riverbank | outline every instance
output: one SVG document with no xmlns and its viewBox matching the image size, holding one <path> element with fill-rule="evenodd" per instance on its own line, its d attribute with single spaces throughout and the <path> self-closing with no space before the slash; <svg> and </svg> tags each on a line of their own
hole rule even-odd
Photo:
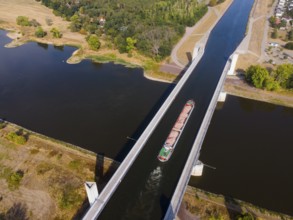
<svg viewBox="0 0 293 220">
<path fill-rule="evenodd" d="M 276 220 L 287 219 L 285 220 L 293 219 L 291 216 L 286 215 L 274 212 L 258 207 L 246 202 L 240 200 L 225 196 L 211 193 L 192 187 L 188 186 L 185 193 L 181 206 L 180 210 L 178 214 L 179 219 L 212 219 L 213 216 L 215 220 L 216 219 L 237 219 L 243 214 L 248 214 L 246 215 L 254 217 L 248 219 L 257 219 Z"/>
<path fill-rule="evenodd" d="M 110 159 L 70 144 L 41 135 L 14 124 L 7 122 L 3 122 L 0 127 L 0 199 L 0 216 L 10 215 L 15 212 L 31 219 L 79 219 L 87 209 L 88 204 L 83 183 L 86 181 L 96 181 L 99 189 L 103 188 L 120 164 Z M 224 216 L 224 219 L 234 219 L 228 217 L 232 212 L 235 217 L 243 212 L 247 213 L 251 213 L 255 216 L 265 219 L 293 219 L 289 216 L 275 213 L 232 198 L 227 202 L 223 196 L 214 194 L 188 186 L 178 215 L 178 219 L 189 219 L 185 216 L 189 216 L 192 219 L 208 219 L 213 216 Z M 25 144 L 20 145 L 7 140 L 6 135 L 11 132 L 21 133 L 28 139 Z M 17 187 L 11 188 L 17 183 L 10 180 L 8 175 L 22 171 L 23 176 Z"/>
<path fill-rule="evenodd" d="M 6 122 L 2 122 L 0 128 L 0 212 L 0 216 L 4 218 L 10 215 L 10 219 L 17 219 L 22 216 L 26 219 L 79 219 L 87 208 L 88 204 L 84 186 L 84 181 L 96 181 L 100 190 L 118 167 L 119 163 L 107 158 L 76 146 L 41 135 L 25 129 L 14 124 Z M 28 141 L 23 144 L 17 144 L 7 139 L 7 135 L 11 133 L 22 134 Z"/>
<path fill-rule="evenodd" d="M 145 70 L 144 74 L 153 80 L 160 80 L 172 82 L 177 78 L 177 75 L 166 73 L 161 73 L 159 69 L 160 64 L 155 62 L 151 59 L 133 51 L 131 56 L 125 53 L 121 54 L 116 50 L 109 48 L 104 41 L 100 39 L 102 43 L 101 48 L 97 51 L 90 50 L 88 44 L 85 40 L 86 36 L 77 32 L 71 32 L 68 27 L 69 27 L 70 23 L 53 14 L 52 10 L 46 7 L 39 2 L 32 0 L 22 1 L 24 0 L 12 0 L 10 1 L 0 0 L 0 11 L 2 12 L 0 15 L 0 29 L 8 31 L 7 36 L 13 40 L 5 46 L 9 48 L 13 48 L 24 44 L 31 41 L 59 46 L 64 45 L 77 47 L 77 50 L 68 58 L 67 63 L 72 64 L 78 63 L 85 59 L 91 59 L 97 62 L 112 62 L 122 64 L 129 67 L 141 67 Z M 16 24 L 16 18 L 19 16 L 27 16 L 30 20 L 35 19 L 48 34 L 42 38 L 35 37 L 35 27 L 23 27 Z M 62 34 L 62 38 L 53 38 L 49 31 L 54 27 L 57 28 Z"/>
</svg>

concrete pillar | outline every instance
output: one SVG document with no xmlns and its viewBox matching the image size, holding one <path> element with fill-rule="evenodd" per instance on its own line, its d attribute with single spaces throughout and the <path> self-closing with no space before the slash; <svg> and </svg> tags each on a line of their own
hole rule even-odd
<svg viewBox="0 0 293 220">
<path fill-rule="evenodd" d="M 192 60 L 194 60 L 197 56 L 199 54 L 200 48 L 199 46 L 195 46 L 193 52 L 192 56 Z"/>
<path fill-rule="evenodd" d="M 91 207 L 93 204 L 97 199 L 99 194 L 98 193 L 96 182 L 86 182 L 85 185 L 86 190 L 90 205 Z"/>
<path fill-rule="evenodd" d="M 203 169 L 204 165 L 201 161 L 198 160 L 194 166 L 193 167 L 191 174 L 193 176 L 202 176 Z"/>
<path fill-rule="evenodd" d="M 227 74 L 228 75 L 236 75 L 234 73 L 236 65 L 239 55 L 240 54 L 234 53 L 236 54 L 233 54 L 230 68 Z"/>
<path fill-rule="evenodd" d="M 218 102 L 225 102 L 226 96 L 226 92 L 220 92 L 218 99 Z"/>
</svg>

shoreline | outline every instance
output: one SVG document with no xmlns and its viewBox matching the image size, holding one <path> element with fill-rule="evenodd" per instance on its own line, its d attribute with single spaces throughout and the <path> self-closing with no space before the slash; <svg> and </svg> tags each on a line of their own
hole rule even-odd
<svg viewBox="0 0 293 220">
<path fill-rule="evenodd" d="M 34 42 L 60 46 L 72 46 L 77 48 L 66 61 L 69 64 L 73 64 L 81 62 L 84 59 L 90 59 L 96 62 L 106 63 L 111 62 L 129 67 L 135 67 L 142 68 L 144 77 L 150 80 L 168 83 L 177 83 L 178 78 L 180 78 L 179 74 L 167 73 L 151 69 L 146 69 L 145 67 L 146 63 L 151 62 L 151 60 L 138 54 L 134 54 L 133 57 L 129 57 L 125 54 L 121 54 L 114 50 L 110 50 L 103 48 L 96 52 L 88 50 L 84 37 L 80 34 L 70 32 L 65 34 L 64 38 L 59 39 L 47 38 L 37 38 L 29 35 L 27 36 L 22 36 L 22 27 L 16 25 L 16 23 L 0 22 L 0 28 L 7 32 L 7 36 L 13 40 L 5 46 L 9 48 L 20 46 L 28 42 Z M 209 23 L 199 39 L 195 44 L 205 44 L 212 29 L 217 23 L 232 4 L 234 0 L 227 0 L 225 7 L 221 4 L 215 7 L 219 7 L 221 9 L 210 8 L 204 17 L 197 22 L 192 28 L 189 29 L 189 33 L 191 29 L 202 25 L 210 14 L 214 13 L 218 16 L 214 21 Z M 227 93 L 246 98 L 254 97 L 254 100 L 264 101 L 280 105 L 284 105 L 291 107 L 293 104 L 286 105 L 286 101 L 280 101 L 276 102 L 275 99 L 270 97 L 275 96 L 280 96 L 272 91 L 266 98 L 254 96 L 254 89 L 252 86 L 250 91 L 246 84 L 246 92 L 241 93 L 244 89 L 238 85 L 236 89 L 236 85 L 233 91 L 227 91 Z M 252 16 L 253 10 L 251 12 L 247 26 L 247 28 L 252 21 Z M 183 49 L 184 47 L 184 42 L 181 42 L 183 38 L 176 44 L 180 44 Z M 230 87 L 234 86 L 226 81 L 225 82 L 226 87 Z M 255 0 L 253 8 L 256 8 L 256 4 L 261 4 Z M 293 93 L 285 95 L 287 97 L 293 97 Z M 44 6 L 40 5 L 45 10 L 52 12 Z M 265 96 L 267 91 L 260 91 Z M 179 52 L 175 50 L 177 45 L 175 45 L 174 48 L 175 52 Z M 245 41 L 245 37 L 239 46 Z M 162 65 L 157 63 L 153 65 Z M 218 14 L 220 10 L 222 13 Z M 184 36 L 185 36 L 188 31 L 187 30 Z M 0 8 L 1 10 L 1 3 Z"/>
<path fill-rule="evenodd" d="M 96 181 L 100 191 L 105 184 L 114 173 L 120 163 L 111 159 L 82 148 L 32 131 L 10 122 L 5 121 L 1 121 L 0 134 L 0 198 L 0 215 L 5 217 L 11 211 L 19 205 L 22 209 L 22 215 L 30 219 L 51 219 L 55 218 L 62 219 L 80 219 L 88 207 L 88 201 L 84 186 L 85 181 Z M 16 143 L 7 137 L 12 133 L 20 134 L 26 138 L 25 143 Z M 19 172 L 23 174 L 18 182 L 11 181 L 11 177 Z M 15 212 L 11 219 L 19 219 L 19 212 Z"/>
<path fill-rule="evenodd" d="M 84 165 L 88 166 L 89 164 L 97 170 L 90 169 L 87 175 L 96 175 L 96 180 L 99 186 L 103 186 L 109 181 L 110 177 L 117 169 L 120 163 L 107 157 L 100 156 L 95 153 L 69 143 L 54 139 L 30 130 L 10 122 L 4 121 L 7 125 L 0 130 L 0 152 L 1 158 L 0 162 L 6 164 L 4 160 L 11 160 L 6 155 L 4 159 L 3 152 L 8 150 L 24 152 L 25 148 L 30 152 L 29 161 L 25 161 L 26 166 L 32 166 L 35 168 L 26 169 L 25 176 L 29 176 L 30 180 L 36 183 L 37 187 L 27 183 L 26 181 L 20 185 L 22 191 L 29 191 L 38 192 L 37 196 L 41 196 L 40 191 L 45 192 L 49 189 L 42 187 L 39 190 L 40 184 L 40 180 L 36 181 L 34 178 L 38 179 L 40 174 L 34 177 L 33 173 L 35 169 L 39 169 L 39 165 L 31 158 L 37 156 L 44 155 L 46 159 L 41 161 L 42 164 L 52 164 L 52 159 L 60 163 L 58 156 L 62 152 L 62 159 L 68 158 L 80 158 L 77 160 L 87 161 Z M 209 209 L 217 210 L 219 214 L 224 215 L 231 210 L 237 214 L 240 214 L 244 211 L 266 219 L 293 219 L 288 215 L 268 210 L 244 201 L 229 197 L 229 203 L 225 200 L 227 197 L 222 195 L 209 192 L 188 185 L 183 198 L 180 209 L 177 215 L 178 219 L 186 219 L 186 216 L 192 219 L 210 217 Z M 19 198 L 18 194 L 18 190 L 12 192 L 6 189 L 7 185 L 2 183 L 0 177 L 1 187 L 1 196 L 5 199 L 10 194 L 10 200 L 26 204 L 32 216 L 38 215 L 35 208 L 32 207 L 33 202 L 30 195 Z M 27 143 L 20 146 L 6 141 L 3 135 L 8 132 L 4 130 L 18 130 L 20 129 L 31 134 Z M 47 204 L 51 202 L 55 199 L 53 195 L 41 203 L 45 207 L 41 214 L 46 216 Z M 77 215 L 81 218 L 87 209 L 84 204 L 77 207 Z M 78 189 L 83 191 L 83 197 L 87 203 L 86 193 L 83 185 Z M 9 207 L 6 205 L 0 208 L 0 213 Z M 81 176 L 83 181 L 88 180 L 83 172 Z M 207 211 L 206 213 L 196 210 L 203 210 Z M 65 175 L 63 170 L 61 176 Z M 58 215 L 61 212 L 57 211 Z M 36 148 L 38 150 L 35 154 Z M 85 169 L 83 167 L 79 169 Z"/>
</svg>

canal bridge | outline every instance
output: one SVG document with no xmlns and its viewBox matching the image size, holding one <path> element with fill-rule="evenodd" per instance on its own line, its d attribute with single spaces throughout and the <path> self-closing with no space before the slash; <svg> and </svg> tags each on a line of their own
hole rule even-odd
<svg viewBox="0 0 293 220">
<path fill-rule="evenodd" d="M 214 29 L 207 43 L 206 47 L 202 44 L 196 45 L 193 60 L 183 76 L 134 145 L 111 179 L 97 198 L 83 218 L 84 220 L 93 219 L 132 219 L 174 219 L 178 210 L 193 168 L 199 157 L 200 150 L 218 99 L 221 93 L 226 74 L 233 72 L 237 55 L 231 55 L 244 36 L 248 15 L 254 0 L 243 1 L 235 0 L 233 4 Z M 185 102 L 192 97 L 196 103 L 196 107 L 189 120 L 170 160 L 163 164 L 157 160 L 157 155 Z"/>
</svg>

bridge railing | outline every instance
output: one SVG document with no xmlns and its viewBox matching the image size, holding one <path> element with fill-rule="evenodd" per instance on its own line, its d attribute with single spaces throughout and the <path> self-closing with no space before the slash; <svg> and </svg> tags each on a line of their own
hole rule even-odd
<svg viewBox="0 0 293 220">
<path fill-rule="evenodd" d="M 231 66 L 231 56 L 228 60 L 225 66 L 214 93 L 204 118 L 194 142 L 190 153 L 185 166 L 182 173 L 177 186 L 173 195 L 168 209 L 164 218 L 166 220 L 175 219 L 177 214 L 186 189 L 187 185 L 189 181 L 193 166 L 194 166 L 198 159 L 200 154 L 200 150 L 206 134 L 213 114 L 216 106 L 219 95 L 221 91 L 228 72 Z"/>
</svg>

